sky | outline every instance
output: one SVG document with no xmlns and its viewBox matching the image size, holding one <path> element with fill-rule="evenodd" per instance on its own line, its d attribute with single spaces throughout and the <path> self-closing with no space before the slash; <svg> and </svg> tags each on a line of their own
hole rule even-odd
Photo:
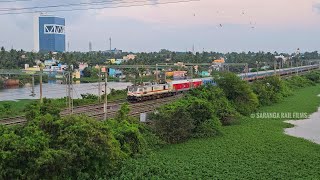
<svg viewBox="0 0 320 180">
<path fill-rule="evenodd" d="M 138 5 L 147 1 L 152 5 L 144 6 L 109 8 L 104 9 L 64 12 L 54 12 L 50 14 L 66 18 L 66 38 L 70 45 L 70 51 L 89 51 L 89 41 L 91 41 L 93 50 L 109 50 L 109 37 L 112 37 L 112 48 L 135 52 L 148 52 L 166 49 L 177 51 L 191 51 L 194 45 L 196 51 L 237 52 L 248 51 L 295 52 L 298 47 L 302 52 L 320 50 L 320 0 L 200 0 L 170 4 L 156 4 L 161 2 L 180 1 L 178 0 L 124 0 L 130 5 Z M 31 0 L 23 2 L 1 2 L 6 0 L 0 0 L 0 46 L 7 48 L 22 49 L 29 51 L 33 50 L 33 22 L 34 14 L 23 14 L 1 15 L 3 8 L 15 8 L 72 3 L 79 3 L 79 0 L 71 0 L 67 1 L 59 0 L 52 1 L 46 0 Z M 119 6 L 119 0 L 110 1 L 109 7 Z M 122 0 L 121 6 L 125 5 Z M 93 0 L 97 2 L 102 0 Z"/>
</svg>

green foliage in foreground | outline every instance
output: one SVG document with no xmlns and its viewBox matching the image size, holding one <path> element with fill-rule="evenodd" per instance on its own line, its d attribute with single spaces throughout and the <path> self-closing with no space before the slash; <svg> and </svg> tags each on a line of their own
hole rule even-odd
<svg viewBox="0 0 320 180">
<path fill-rule="evenodd" d="M 320 146 L 302 139 L 289 136 L 283 133 L 283 129 L 290 126 L 281 119 L 253 119 L 246 117 L 240 120 L 240 125 L 222 127 L 223 136 L 212 138 L 192 140 L 182 144 L 172 145 L 162 149 L 158 150 L 151 155 L 147 157 L 136 159 L 128 159 L 120 172 L 114 179 L 216 179 L 318 179 L 320 176 Z M 281 103 L 275 105 L 262 108 L 259 112 L 302 112 L 311 113 L 317 110 L 320 100 L 317 96 L 320 92 L 320 86 L 313 86 L 296 91 L 293 96 L 284 99 Z"/>
<path fill-rule="evenodd" d="M 121 157 L 120 146 L 113 136 L 110 129 L 102 124 L 93 119 L 81 116 L 78 117 L 74 116 L 56 120 L 49 115 L 39 116 L 33 121 L 23 128 L 16 128 L 13 132 L 10 128 L 1 127 L 0 136 L 1 141 L 0 146 L 0 166 L 1 170 L 0 175 L 3 179 L 14 179 L 19 178 L 23 179 L 58 178 L 70 178 L 70 177 L 87 179 L 92 178 L 103 177 L 111 174 L 120 161 Z"/>
<path fill-rule="evenodd" d="M 39 179 L 43 178 L 48 179 L 105 179 L 115 173 L 120 166 L 123 159 L 132 156 L 143 153 L 150 147 L 155 147 L 155 143 L 160 142 L 148 129 L 135 122 L 136 120 L 128 116 L 129 109 L 127 105 L 122 106 L 115 119 L 104 122 L 100 122 L 94 119 L 84 116 L 71 116 L 60 118 L 58 109 L 53 107 L 50 100 L 45 100 L 41 106 L 33 105 L 34 106 L 27 114 L 28 122 L 26 126 L 9 127 L 0 125 L 0 179 Z M 147 139 L 145 135 L 149 135 Z M 141 132 L 145 133 L 144 136 Z"/>
</svg>

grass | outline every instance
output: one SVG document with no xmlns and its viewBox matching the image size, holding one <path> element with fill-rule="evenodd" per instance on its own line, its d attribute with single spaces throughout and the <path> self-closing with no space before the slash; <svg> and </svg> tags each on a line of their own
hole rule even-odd
<svg viewBox="0 0 320 180">
<path fill-rule="evenodd" d="M 284 128 L 292 126 L 283 122 L 286 119 L 256 119 L 247 117 L 240 120 L 240 124 L 223 128 L 223 136 L 205 139 L 194 139 L 185 143 L 176 145 L 169 145 L 152 153 L 148 156 L 135 159 L 129 159 L 125 164 L 115 179 L 320 179 L 320 146 L 304 139 L 289 136 L 284 134 Z M 320 86 L 314 86 L 295 91 L 294 95 L 275 105 L 263 108 L 258 112 L 302 112 L 311 113 L 316 111 L 320 103 L 320 98 L 316 95 L 320 94 Z"/>
<path fill-rule="evenodd" d="M 4 118 L 17 116 L 22 115 L 24 114 L 24 110 L 26 106 L 36 100 L 24 99 L 20 99 L 22 100 L 14 101 L 0 101 L 0 118 Z M 5 108 L 5 106 L 10 106 L 7 108 Z"/>
</svg>

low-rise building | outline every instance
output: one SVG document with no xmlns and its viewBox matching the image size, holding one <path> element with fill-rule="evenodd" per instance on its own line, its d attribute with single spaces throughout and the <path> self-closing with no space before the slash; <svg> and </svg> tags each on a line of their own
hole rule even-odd
<svg viewBox="0 0 320 180">
<path fill-rule="evenodd" d="M 276 59 L 281 59 L 284 63 L 291 58 L 287 57 L 286 57 L 282 55 L 278 55 L 280 56 L 275 56 Z"/>
<path fill-rule="evenodd" d="M 223 58 L 219 58 L 221 59 L 217 59 L 213 61 L 213 63 L 220 64 L 221 64 L 225 63 L 225 59 Z"/>
<path fill-rule="evenodd" d="M 135 59 L 137 55 L 131 54 L 126 55 L 128 56 L 123 56 L 123 60 L 127 61 L 130 60 L 134 60 Z"/>
<path fill-rule="evenodd" d="M 82 71 L 87 67 L 88 67 L 90 66 L 86 63 L 79 63 L 79 70 Z"/>
<path fill-rule="evenodd" d="M 79 70 L 75 70 L 72 74 L 73 78 L 78 79 L 80 79 L 81 75 Z"/>
</svg>

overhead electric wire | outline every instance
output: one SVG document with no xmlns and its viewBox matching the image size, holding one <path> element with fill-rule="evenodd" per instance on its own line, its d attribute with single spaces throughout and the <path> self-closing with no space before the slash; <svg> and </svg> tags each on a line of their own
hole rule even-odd
<svg viewBox="0 0 320 180">
<path fill-rule="evenodd" d="M 127 5 L 112 6 L 94 7 L 83 8 L 73 9 L 66 9 L 54 10 L 50 10 L 44 11 L 46 10 L 41 11 L 37 10 L 37 11 L 17 12 L 13 12 L 5 13 L 0 14 L 1 15 L 5 15 L 22 14 L 38 13 L 45 12 L 64 12 L 73 11 L 90 10 L 108 9 L 118 8 L 127 7 L 137 7 L 153 5 L 157 5 L 172 4 L 182 3 L 186 2 L 190 2 L 201 1 L 199 0 L 179 0 L 177 1 L 166 2 L 162 2 L 152 3 L 152 2 L 145 4 Z"/>
<path fill-rule="evenodd" d="M 19 2 L 29 2 L 34 0 L 6 0 L 4 1 L 0 1 L 0 3 L 6 3 Z"/>
<path fill-rule="evenodd" d="M 51 8 L 63 7 L 78 6 L 98 5 L 102 4 L 111 4 L 119 2 L 127 3 L 131 3 L 123 0 L 117 0 L 119 1 L 111 0 L 103 0 L 105 1 L 88 2 L 79 3 L 75 3 L 61 4 L 57 5 L 39 6 L 28 7 L 16 8 L 11 8 L 7 7 L 3 8 L 0 8 L 0 11 L 10 11 L 15 10 L 13 11 L 22 10 L 28 10 L 44 8 L 44 9 Z"/>
</svg>

